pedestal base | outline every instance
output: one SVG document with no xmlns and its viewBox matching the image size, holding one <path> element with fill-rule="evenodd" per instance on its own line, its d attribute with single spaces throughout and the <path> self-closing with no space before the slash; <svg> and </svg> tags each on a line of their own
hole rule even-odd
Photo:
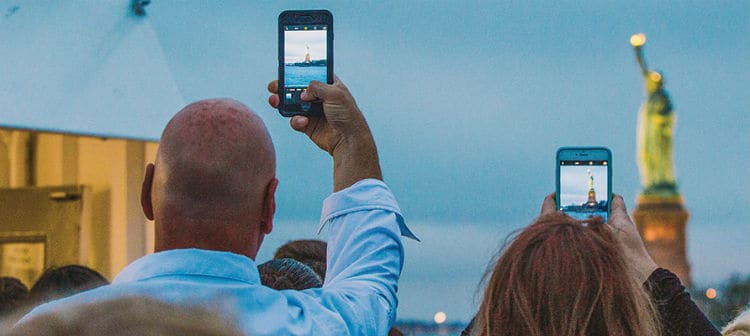
<svg viewBox="0 0 750 336">
<path fill-rule="evenodd" d="M 668 269 L 677 275 L 686 287 L 691 286 L 690 266 L 687 258 L 686 243 L 686 226 L 689 216 L 688 212 L 683 206 L 681 196 L 671 197 L 644 195 L 639 195 L 636 207 L 632 215 L 648 251 L 659 267 Z"/>
</svg>

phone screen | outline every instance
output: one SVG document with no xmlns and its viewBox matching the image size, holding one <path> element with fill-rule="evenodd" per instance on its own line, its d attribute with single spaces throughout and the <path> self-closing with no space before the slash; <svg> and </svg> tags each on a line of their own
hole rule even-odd
<svg viewBox="0 0 750 336">
<path fill-rule="evenodd" d="M 558 205 L 560 210 L 565 212 L 572 217 L 578 219 L 587 219 L 593 216 L 602 216 L 606 223 L 608 219 L 609 199 L 610 194 L 608 176 L 610 162 L 607 160 L 559 160 L 559 192 L 560 192 Z"/>
<path fill-rule="evenodd" d="M 307 87 L 310 81 L 315 80 L 325 83 L 327 82 L 327 67 L 328 63 L 327 56 L 327 41 L 328 25 L 319 24 L 315 25 L 284 25 L 284 53 L 283 57 L 284 67 L 284 90 L 283 95 L 285 104 L 300 104 L 300 95 Z"/>
</svg>

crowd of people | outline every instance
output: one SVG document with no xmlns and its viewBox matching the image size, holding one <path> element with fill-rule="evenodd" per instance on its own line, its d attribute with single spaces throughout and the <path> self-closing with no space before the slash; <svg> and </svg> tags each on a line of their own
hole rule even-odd
<svg viewBox="0 0 750 336">
<path fill-rule="evenodd" d="M 146 167 L 140 203 L 147 218 L 155 221 L 155 252 L 130 263 L 110 284 L 99 274 L 76 265 L 47 271 L 30 290 L 15 279 L 1 279 L 2 307 L 10 335 L 375 335 L 402 334 L 393 328 L 398 304 L 397 287 L 404 261 L 403 237 L 417 239 L 407 226 L 395 198 L 382 178 L 377 149 L 367 123 L 347 87 L 337 77 L 332 85 L 313 81 L 301 99 L 322 101 L 323 116 L 293 116 L 290 127 L 305 134 L 333 159 L 333 193 L 323 202 L 321 222 L 328 230 L 327 242 L 313 240 L 295 241 L 281 247 L 272 260 L 259 265 L 254 261 L 265 236 L 272 232 L 277 184 L 274 147 L 262 119 L 238 101 L 227 99 L 207 99 L 187 105 L 170 120 L 162 135 L 155 162 Z M 461 335 L 721 335 L 700 311 L 673 272 L 658 267 L 649 256 L 620 196 L 614 195 L 608 224 L 600 216 L 579 221 L 557 211 L 554 194 L 543 199 L 540 216 L 506 243 L 482 280 L 483 296 L 475 315 Z M 747 312 L 723 329 L 724 335 L 750 335 Z M 279 106 L 277 81 L 268 84 L 270 106 Z"/>
</svg>

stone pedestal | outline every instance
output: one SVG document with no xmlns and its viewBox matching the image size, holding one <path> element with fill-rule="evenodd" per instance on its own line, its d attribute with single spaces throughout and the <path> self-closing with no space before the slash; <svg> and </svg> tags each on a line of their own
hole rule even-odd
<svg viewBox="0 0 750 336">
<path fill-rule="evenodd" d="M 689 216 L 688 210 L 684 209 L 681 196 L 664 196 L 638 195 L 637 204 L 632 216 L 648 251 L 659 267 L 668 269 L 677 275 L 686 287 L 691 286 L 690 266 L 687 258 L 686 243 L 686 227 Z"/>
</svg>

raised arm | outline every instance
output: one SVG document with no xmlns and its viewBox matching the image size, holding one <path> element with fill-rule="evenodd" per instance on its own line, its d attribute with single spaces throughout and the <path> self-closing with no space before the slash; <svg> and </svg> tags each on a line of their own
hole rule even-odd
<svg viewBox="0 0 750 336">
<path fill-rule="evenodd" d="M 313 81 L 301 98 L 307 101 L 322 100 L 324 115 L 317 117 L 294 116 L 290 122 L 293 129 L 304 133 L 319 147 L 333 156 L 334 193 L 324 201 L 321 222 L 328 227 L 327 268 L 323 288 L 314 294 L 316 302 L 340 317 L 335 323 L 329 323 L 325 326 L 330 334 L 366 335 L 385 335 L 396 317 L 397 297 L 397 286 L 404 260 L 401 235 L 414 237 L 405 225 L 394 196 L 383 182 L 376 148 L 372 135 L 365 119 L 345 85 L 337 77 L 332 85 Z M 269 83 L 269 103 L 275 107 L 279 102 L 277 81 Z"/>
</svg>

